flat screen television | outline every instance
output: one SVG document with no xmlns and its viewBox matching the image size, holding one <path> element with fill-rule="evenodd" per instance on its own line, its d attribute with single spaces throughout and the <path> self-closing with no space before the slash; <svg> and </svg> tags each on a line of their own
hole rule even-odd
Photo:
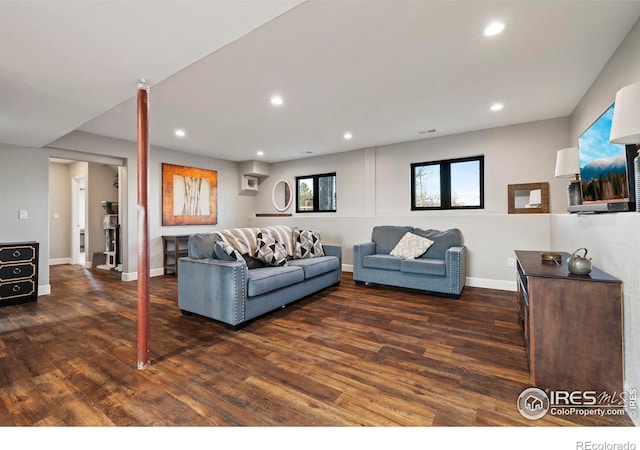
<svg viewBox="0 0 640 450">
<path fill-rule="evenodd" d="M 580 177 L 582 196 L 582 205 L 571 206 L 569 211 L 612 212 L 633 210 L 635 206 L 634 192 L 631 188 L 634 178 L 632 162 L 636 152 L 636 145 L 613 144 L 609 142 L 611 126 L 615 103 L 598 117 L 578 138 L 578 148 L 580 168 Z"/>
</svg>

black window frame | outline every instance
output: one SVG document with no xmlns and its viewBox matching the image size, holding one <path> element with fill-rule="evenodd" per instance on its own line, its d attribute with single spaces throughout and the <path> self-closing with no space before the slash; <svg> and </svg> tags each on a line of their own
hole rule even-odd
<svg viewBox="0 0 640 450">
<path fill-rule="evenodd" d="M 326 213 L 337 212 L 337 172 L 332 172 L 330 173 L 317 174 L 313 175 L 299 176 L 295 176 L 296 206 L 296 213 Z M 317 195 L 319 192 L 319 182 L 320 178 L 325 178 L 328 177 L 334 177 L 336 198 L 334 203 L 336 208 L 321 210 L 319 208 L 319 196 Z M 301 210 L 299 202 L 300 193 L 299 190 L 299 181 L 304 179 L 313 179 L 313 209 L 309 210 Z"/>
<path fill-rule="evenodd" d="M 484 155 L 452 159 L 415 163 L 411 163 L 411 211 L 449 210 L 484 209 Z M 456 163 L 467 162 L 475 161 L 479 162 L 479 176 L 480 204 L 471 206 L 457 206 L 451 205 L 451 165 Z M 440 206 L 416 206 L 415 169 L 417 167 L 429 166 L 440 165 Z"/>
</svg>

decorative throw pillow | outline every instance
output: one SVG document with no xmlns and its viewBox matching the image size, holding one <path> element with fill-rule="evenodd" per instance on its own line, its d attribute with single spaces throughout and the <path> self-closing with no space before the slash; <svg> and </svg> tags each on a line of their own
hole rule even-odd
<svg viewBox="0 0 640 450">
<path fill-rule="evenodd" d="M 221 260 L 228 261 L 232 261 L 245 262 L 244 258 L 230 245 L 222 241 L 218 241 L 215 245 L 214 249 L 216 257 Z"/>
<path fill-rule="evenodd" d="M 253 256 L 271 266 L 283 266 L 288 265 L 287 258 L 287 252 L 285 246 L 277 241 L 270 235 L 265 233 L 259 232 L 257 235 L 257 242 L 258 248 Z"/>
<path fill-rule="evenodd" d="M 324 253 L 320 238 L 320 234 L 318 230 L 308 230 L 294 229 L 292 233 L 293 234 L 294 254 L 294 259 L 303 259 L 324 256 Z"/>
<path fill-rule="evenodd" d="M 419 236 L 408 231 L 400 240 L 396 246 L 391 250 L 390 255 L 399 257 L 405 259 L 414 259 L 424 254 L 433 243 L 434 242 L 424 237 Z"/>
</svg>

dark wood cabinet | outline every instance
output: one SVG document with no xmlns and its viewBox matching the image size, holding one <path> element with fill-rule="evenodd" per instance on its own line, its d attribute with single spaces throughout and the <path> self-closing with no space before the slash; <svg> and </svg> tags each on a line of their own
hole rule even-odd
<svg viewBox="0 0 640 450">
<path fill-rule="evenodd" d="M 163 244 L 163 260 L 164 274 L 168 275 L 172 274 L 178 277 L 178 258 L 188 256 L 188 241 L 189 235 L 182 235 L 172 236 L 166 235 L 162 236 Z"/>
<path fill-rule="evenodd" d="M 569 254 L 561 253 L 562 259 L 560 263 L 541 260 L 541 251 L 516 251 L 518 313 L 529 364 L 531 383 L 535 386 L 545 389 L 573 391 L 586 390 L 619 394 L 623 388 L 623 354 L 622 285 L 621 281 L 594 267 L 589 275 L 574 275 L 569 272 L 566 264 Z"/>
<path fill-rule="evenodd" d="M 5 306 L 29 302 L 33 302 L 37 300 L 38 283 L 38 258 L 39 244 L 36 242 L 16 242 L 14 243 L 0 243 L 0 306 Z"/>
</svg>

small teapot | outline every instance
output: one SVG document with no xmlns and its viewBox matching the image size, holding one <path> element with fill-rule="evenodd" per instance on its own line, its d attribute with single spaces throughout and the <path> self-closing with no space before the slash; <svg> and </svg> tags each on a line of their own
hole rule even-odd
<svg viewBox="0 0 640 450">
<path fill-rule="evenodd" d="M 584 275 L 589 274 L 592 268 L 591 258 L 586 259 L 587 252 L 587 248 L 580 248 L 573 253 L 571 257 L 568 258 L 567 262 L 568 270 L 573 274 L 580 275 Z M 577 253 L 584 249 L 584 255 L 580 257 Z"/>
</svg>

